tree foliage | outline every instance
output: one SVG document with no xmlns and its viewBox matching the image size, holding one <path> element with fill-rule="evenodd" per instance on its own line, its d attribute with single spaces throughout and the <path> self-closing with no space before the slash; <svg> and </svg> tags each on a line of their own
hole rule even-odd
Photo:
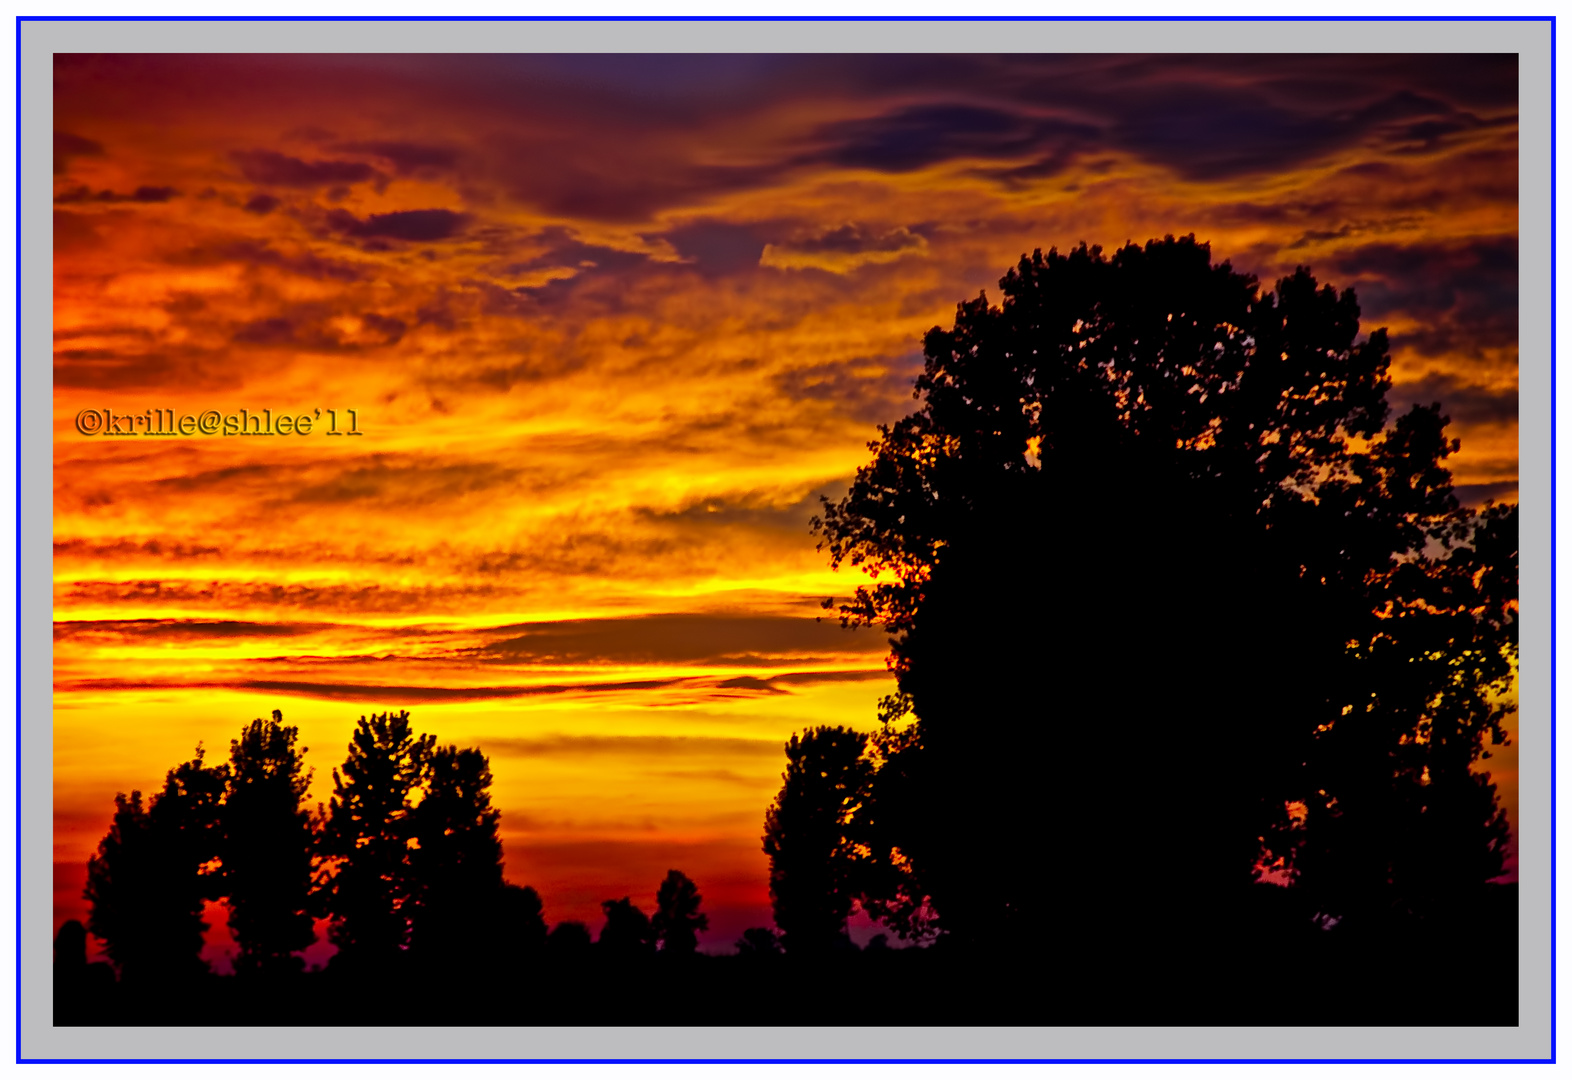
<svg viewBox="0 0 1572 1080">
<path fill-rule="evenodd" d="M 541 898 L 535 888 L 508 883 L 504 885 L 495 923 L 495 946 L 503 964 L 517 969 L 538 958 L 543 953 L 548 932 Z"/>
<path fill-rule="evenodd" d="M 104 950 L 124 978 L 133 982 L 155 982 L 190 978 L 207 970 L 200 956 L 208 924 L 201 918 L 205 901 L 218 896 L 213 865 L 219 851 L 219 808 L 229 773 L 225 767 L 205 768 L 200 745 L 192 760 L 169 771 L 163 788 L 144 805 L 140 791 L 116 795 L 112 826 L 89 862 L 84 898 L 91 904 L 87 928 L 105 943 Z"/>
<path fill-rule="evenodd" d="M 579 961 L 588 955 L 592 947 L 592 942 L 588 928 L 581 922 L 569 920 L 557 923 L 551 930 L 545 940 L 545 955 L 560 963 Z"/>
<path fill-rule="evenodd" d="M 751 927 L 746 929 L 735 944 L 739 956 L 754 958 L 771 957 L 780 955 L 783 949 L 776 931 L 767 927 Z"/>
<path fill-rule="evenodd" d="M 697 949 L 697 934 L 708 927 L 708 916 L 700 911 L 702 897 L 693 881 L 679 870 L 670 870 L 657 889 L 656 910 L 650 921 L 655 942 L 662 953 L 668 955 L 682 955 L 695 953 Z"/>
<path fill-rule="evenodd" d="M 781 929 L 787 951 L 808 952 L 826 950 L 845 934 L 846 921 L 862 884 L 853 821 L 865 803 L 872 772 L 867 736 L 847 728 L 822 726 L 792 737 L 786 745 L 787 766 L 781 789 L 766 813 L 763 848 L 770 860 L 770 891 L 776 925 Z"/>
<path fill-rule="evenodd" d="M 414 884 L 411 909 L 412 947 L 439 955 L 455 953 L 472 945 L 466 926 L 474 920 L 492 921 L 503 902 L 503 853 L 498 828 L 500 814 L 490 803 L 492 776 L 487 759 L 478 748 L 462 749 L 450 745 L 430 751 L 422 799 L 410 814 L 410 828 L 415 844 L 409 855 L 409 870 Z"/>
<path fill-rule="evenodd" d="M 312 780 L 297 733 L 275 709 L 271 721 L 253 720 L 232 743 L 228 765 L 204 768 L 202 753 L 168 773 L 164 787 L 144 806 L 140 792 L 117 796 L 115 820 L 88 867 L 89 926 L 124 975 L 136 981 L 188 978 L 208 970 L 199 958 L 207 925 L 201 917 L 206 900 L 226 900 L 238 974 L 277 976 L 302 972 L 302 951 L 315 942 L 314 916 L 331 916 L 330 938 L 340 949 L 333 963 L 379 978 L 409 953 L 425 976 L 473 978 L 498 959 L 517 966 L 541 956 L 547 934 L 536 890 L 504 883 L 498 811 L 491 805 L 489 762 L 478 748 L 434 747 L 434 738 L 414 732 L 407 711 L 360 718 L 330 804 L 314 816 L 302 806 Z M 490 927 L 483 941 L 474 929 Z"/>
<path fill-rule="evenodd" d="M 232 741 L 228 786 L 221 812 L 220 887 L 230 906 L 229 926 L 239 949 L 234 963 L 237 973 L 275 974 L 299 970 L 303 961 L 294 954 L 315 942 L 311 910 L 314 839 L 310 812 L 302 805 L 312 777 L 302 760 L 306 747 L 297 747 L 298 728 L 283 725 L 281 711 L 274 710 L 271 721 L 254 720 Z"/>
<path fill-rule="evenodd" d="M 347 964 L 382 965 L 397 957 L 409 941 L 409 924 L 418 890 L 410 859 L 415 830 L 413 797 L 428 775 L 435 736 L 415 734 L 407 711 L 361 716 L 342 769 L 333 770 L 335 789 L 323 823 L 320 848 L 330 865 L 321 886 L 323 905 L 333 920 L 329 935 Z"/>
<path fill-rule="evenodd" d="M 835 566 L 859 566 L 875 578 L 839 608 L 846 624 L 882 624 L 892 635 L 891 665 L 916 721 L 891 729 L 865 817 L 878 825 L 874 846 L 907 911 L 930 899 L 947 931 L 974 939 L 1052 920 L 1126 922 L 1158 881 L 1173 919 L 1217 917 L 1264 860 L 1286 870 L 1338 912 L 1432 909 L 1499 872 L 1504 829 L 1491 784 L 1471 771 L 1487 741 L 1499 743 L 1515 656 L 1516 508 L 1460 509 L 1444 462 L 1457 448 L 1437 405 L 1389 419 L 1388 341 L 1383 329 L 1360 337 L 1358 301 L 1299 270 L 1266 291 L 1188 236 L 1104 253 L 1095 247 L 1032 254 L 1002 278 L 999 307 L 982 296 L 959 305 L 953 327 L 927 333 L 917 411 L 881 432 L 847 494 L 813 522 Z"/>
<path fill-rule="evenodd" d="M 655 950 L 655 933 L 650 920 L 627 896 L 619 900 L 602 901 L 601 907 L 606 919 L 596 944 L 605 953 L 625 957 L 651 953 Z"/>
</svg>

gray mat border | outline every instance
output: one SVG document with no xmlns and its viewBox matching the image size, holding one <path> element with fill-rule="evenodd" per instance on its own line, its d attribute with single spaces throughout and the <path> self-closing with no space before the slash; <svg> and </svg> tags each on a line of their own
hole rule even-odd
<svg viewBox="0 0 1572 1080">
<path fill-rule="evenodd" d="M 1548 21 L 1262 21 L 1220 20 L 1084 21 L 478 21 L 313 21 L 302 36 L 300 20 L 212 22 L 178 21 L 29 21 L 19 24 L 20 373 L 19 550 L 19 923 L 19 1058 L 30 1059 L 910 1059 L 1298 1060 L 1361 1059 L 1544 1059 L 1550 1055 L 1551 785 L 1551 578 L 1551 29 Z M 50 310 L 52 53 L 57 52 L 301 52 L 1517 52 L 1520 56 L 1520 489 L 1522 497 L 1522 656 L 1520 742 L 1533 751 L 1521 756 L 1519 824 L 1521 919 L 1518 1028 L 388 1028 L 52 1028 L 50 1021 L 52 789 L 52 606 L 49 567 L 52 550 L 51 326 L 38 314 Z"/>
</svg>

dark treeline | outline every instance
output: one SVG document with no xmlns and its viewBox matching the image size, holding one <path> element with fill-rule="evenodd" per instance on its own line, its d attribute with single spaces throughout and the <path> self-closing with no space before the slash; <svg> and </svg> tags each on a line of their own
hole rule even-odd
<svg viewBox="0 0 1572 1080">
<path fill-rule="evenodd" d="M 582 923 L 564 922 L 549 930 L 537 890 L 505 882 L 498 812 L 491 804 L 489 763 L 479 749 L 440 745 L 413 729 L 407 711 L 360 717 L 342 766 L 334 770 L 332 800 L 313 813 L 303 804 L 311 779 L 295 729 L 275 710 L 271 721 L 252 721 L 232 743 L 229 762 L 210 766 L 202 751 L 167 773 L 163 787 L 144 802 L 141 791 L 116 796 L 114 821 L 88 866 L 89 922 L 68 921 L 57 936 L 55 974 L 57 1023 L 299 1023 L 468 1022 L 518 997 L 507 988 L 528 973 L 552 970 L 574 982 L 592 978 L 609 963 L 620 968 L 657 957 L 664 973 L 697 955 L 698 934 L 709 925 L 696 884 L 675 869 L 658 886 L 655 912 L 646 916 L 627 897 L 603 903 L 607 921 L 596 941 Z M 222 901 L 235 947 L 232 976 L 215 976 L 202 957 L 208 901 Z M 316 942 L 319 918 L 336 950 L 323 971 L 307 971 L 301 953 Z M 405 983 L 441 991 L 393 1002 L 377 991 Z M 537 1007 L 556 1015 L 570 999 L 543 989 Z M 107 963 L 86 963 L 87 933 L 101 939 Z"/>
<path fill-rule="evenodd" d="M 407 711 L 361 717 L 341 768 L 335 769 L 332 800 L 313 813 L 303 804 L 311 779 L 295 727 L 286 726 L 277 710 L 270 721 L 254 720 L 231 742 L 229 762 L 210 766 L 202 752 L 167 773 L 163 788 L 144 802 L 140 791 L 118 796 L 112 825 L 89 864 L 85 896 L 91 907 L 86 929 L 99 938 L 121 981 L 132 987 L 169 986 L 205 973 L 203 908 L 206 901 L 223 901 L 235 947 L 234 974 L 248 981 L 271 983 L 303 972 L 301 952 L 316 942 L 315 919 L 328 919 L 336 970 L 379 978 L 391 964 L 434 965 L 445 955 L 456 913 L 468 918 L 541 906 L 530 890 L 513 890 L 504 883 L 497 813 L 490 805 L 488 762 L 478 750 L 436 746 L 434 738 L 414 733 Z"/>
<path fill-rule="evenodd" d="M 1503 742 L 1517 652 L 1517 506 L 1460 507 L 1444 461 L 1459 448 L 1438 405 L 1391 417 L 1386 332 L 1360 335 L 1358 302 L 1300 271 L 1266 291 L 1190 238 L 1027 257 L 1002 280 L 1003 304 L 961 303 L 953 329 L 929 331 L 914 413 L 880 431 L 872 460 L 813 523 L 833 561 L 880 575 L 839 608 L 844 624 L 884 628 L 899 691 L 883 701 L 877 732 L 815 727 L 790 739 L 781 787 L 763 822 L 775 926 L 748 929 L 729 957 L 696 952 L 707 921 L 696 884 L 672 870 L 647 914 L 626 898 L 605 900 L 598 938 L 580 922 L 548 928 L 535 890 L 505 883 L 486 757 L 415 734 L 404 713 L 361 718 L 329 804 L 311 815 L 296 732 L 275 719 L 245 727 L 227 765 L 180 764 L 151 799 L 117 797 L 114 824 L 89 868 L 90 925 L 67 924 L 56 946 L 65 1022 L 650 1024 L 1516 1024 L 1517 886 L 1502 885 L 1508 824 L 1483 761 Z M 233 979 L 213 978 L 201 962 L 203 902 L 225 899 L 238 951 Z M 300 970 L 318 917 L 339 950 L 324 972 Z M 889 930 L 858 950 L 846 926 L 859 908 Z M 119 977 L 85 961 L 86 930 L 99 937 Z"/>
</svg>

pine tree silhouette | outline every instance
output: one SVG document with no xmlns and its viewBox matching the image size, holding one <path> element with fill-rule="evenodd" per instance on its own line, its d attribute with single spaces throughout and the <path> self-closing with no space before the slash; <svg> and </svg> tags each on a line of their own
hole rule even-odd
<svg viewBox="0 0 1572 1080">
<path fill-rule="evenodd" d="M 416 887 L 409 856 L 415 828 L 412 797 L 427 776 L 434 737 L 414 734 L 407 711 L 360 717 L 343 768 L 333 770 L 335 791 L 326 813 L 319 848 L 329 863 L 320 885 L 322 905 L 333 920 L 329 937 L 339 950 L 333 964 L 377 971 L 398 960 L 408 942 Z"/>
</svg>

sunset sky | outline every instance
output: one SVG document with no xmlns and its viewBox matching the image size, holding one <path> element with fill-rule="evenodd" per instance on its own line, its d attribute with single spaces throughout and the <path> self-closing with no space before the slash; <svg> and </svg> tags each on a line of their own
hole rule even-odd
<svg viewBox="0 0 1572 1080">
<path fill-rule="evenodd" d="M 647 911 L 669 867 L 697 881 L 712 922 L 704 947 L 725 952 L 747 926 L 770 924 L 762 825 L 792 732 L 823 722 L 875 729 L 877 698 L 891 690 L 882 634 L 815 621 L 823 597 L 848 595 L 859 579 L 831 571 L 808 529 L 820 495 L 842 494 L 880 424 L 910 412 L 921 337 L 1030 250 L 1190 233 L 1267 284 L 1301 265 L 1360 296 L 1366 329 L 1391 329 L 1395 406 L 1441 401 L 1463 446 L 1452 464 L 1463 502 L 1517 499 L 1517 69 L 1515 56 L 56 55 L 54 95 L 54 749 L 55 921 L 84 916 L 85 862 L 108 826 L 116 791 L 150 790 L 201 741 L 221 761 L 242 724 L 279 707 L 310 749 L 313 803 L 326 800 L 358 715 L 407 707 L 419 729 L 490 755 L 510 880 L 540 889 L 549 919 L 600 923 L 599 901 L 629 895 Z M 80 434 L 78 412 L 265 410 L 320 414 L 310 435 L 151 438 Z M 1489 763 L 1515 811 L 1515 745 Z M 327 410 L 355 409 L 359 437 L 327 435 Z"/>
</svg>

